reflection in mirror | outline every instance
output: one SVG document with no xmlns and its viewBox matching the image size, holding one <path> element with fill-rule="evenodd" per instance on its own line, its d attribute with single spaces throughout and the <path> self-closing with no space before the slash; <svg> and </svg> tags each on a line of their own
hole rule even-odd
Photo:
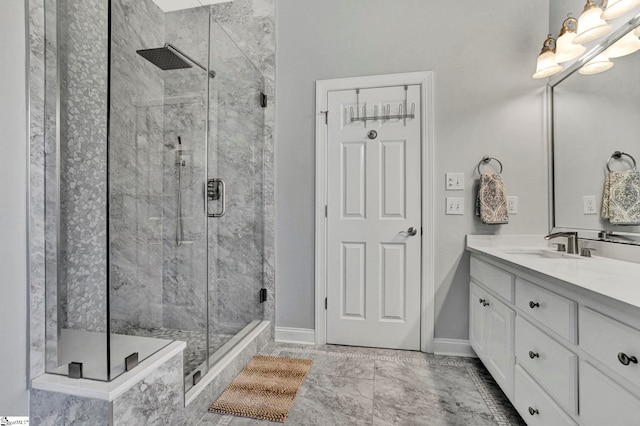
<svg viewBox="0 0 640 426">
<path fill-rule="evenodd" d="M 615 57 L 614 65 L 608 71 L 590 75 L 574 72 L 552 88 L 553 150 L 554 227 L 590 231 L 594 237 L 600 232 L 599 238 L 622 242 L 640 242 L 640 205 L 631 205 L 640 199 L 640 186 L 637 173 L 629 172 L 634 169 L 634 159 L 640 161 L 640 52 L 620 56 L 629 51 L 634 52 L 640 49 L 639 30 L 633 28 L 630 32 L 604 51 L 604 56 Z M 603 198 L 606 206 L 616 209 L 621 206 L 626 210 L 624 219 L 604 209 L 609 218 L 603 217 Z M 611 177 L 608 187 L 613 188 L 606 203 L 605 182 L 607 176 Z M 611 156 L 617 151 L 627 154 Z M 609 173 L 607 163 L 613 173 Z"/>
</svg>

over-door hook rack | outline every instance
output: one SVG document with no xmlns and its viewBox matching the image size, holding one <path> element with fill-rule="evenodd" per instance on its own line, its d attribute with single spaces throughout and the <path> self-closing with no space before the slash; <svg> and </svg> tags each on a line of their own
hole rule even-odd
<svg viewBox="0 0 640 426">
<path fill-rule="evenodd" d="M 349 121 L 352 123 L 356 121 L 371 121 L 397 119 L 405 120 L 407 119 L 415 119 L 415 103 L 412 103 L 410 111 L 409 112 L 407 99 L 408 97 L 408 86 L 404 85 L 405 95 L 404 103 L 399 103 L 398 112 L 399 113 L 391 115 L 391 104 L 383 105 L 379 111 L 377 104 L 373 107 L 373 116 L 367 116 L 366 111 L 366 105 L 363 105 L 360 109 L 359 96 L 360 89 L 356 89 L 356 95 L 357 99 L 355 111 L 353 107 L 349 107 Z M 360 116 L 360 110 L 362 111 L 362 116 Z"/>
<path fill-rule="evenodd" d="M 496 158 L 487 156 L 484 156 L 480 161 L 478 164 L 477 168 L 478 174 L 482 174 L 480 169 L 482 165 L 486 165 L 487 164 L 492 160 L 494 160 L 499 164 L 500 168 L 499 173 L 501 174 L 503 170 L 503 166 L 501 162 Z"/>
<path fill-rule="evenodd" d="M 615 151 L 610 157 L 607 162 L 607 171 L 612 172 L 611 167 L 610 169 L 610 164 L 613 159 L 618 160 L 619 160 L 623 157 L 621 156 L 626 156 L 630 158 L 632 162 L 633 166 L 631 170 L 636 170 L 636 161 L 633 156 L 627 153 L 619 151 Z"/>
</svg>

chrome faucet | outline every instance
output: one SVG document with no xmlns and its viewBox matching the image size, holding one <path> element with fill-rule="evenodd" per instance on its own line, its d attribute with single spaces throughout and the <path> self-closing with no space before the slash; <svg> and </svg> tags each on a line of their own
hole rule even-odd
<svg viewBox="0 0 640 426">
<path fill-rule="evenodd" d="M 577 232 L 558 232 L 554 233 L 548 235 L 544 237 L 546 241 L 552 239 L 559 237 L 567 237 L 567 254 L 578 254 L 578 236 Z"/>
</svg>

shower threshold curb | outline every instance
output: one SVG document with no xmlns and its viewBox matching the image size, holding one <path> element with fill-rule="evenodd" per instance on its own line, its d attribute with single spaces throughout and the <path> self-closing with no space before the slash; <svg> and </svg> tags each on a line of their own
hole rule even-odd
<svg viewBox="0 0 640 426">
<path fill-rule="evenodd" d="M 221 357 L 213 362 L 213 367 L 205 375 L 198 384 L 191 388 L 185 395 L 185 407 L 189 406 L 207 387 L 221 373 L 236 359 L 239 354 L 243 351 L 266 329 L 270 326 L 270 321 L 262 320 L 250 324 L 247 328 L 251 328 L 247 334 L 240 337 L 237 336 L 226 344 L 232 347 Z M 224 345 L 220 352 L 224 352 Z M 239 341 L 235 341 L 238 337 Z M 259 322 L 258 325 L 254 323 Z"/>
<path fill-rule="evenodd" d="M 45 391 L 54 392 L 85 398 L 103 400 L 111 402 L 142 380 L 159 367 L 178 354 L 186 348 L 186 343 L 181 341 L 174 341 L 139 364 L 139 366 L 109 382 L 86 379 L 75 379 L 60 375 L 46 373 L 34 379 L 31 384 L 31 388 Z"/>
</svg>

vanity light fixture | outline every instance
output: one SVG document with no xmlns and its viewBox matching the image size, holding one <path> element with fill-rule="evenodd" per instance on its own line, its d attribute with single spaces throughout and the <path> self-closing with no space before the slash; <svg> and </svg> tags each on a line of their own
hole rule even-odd
<svg viewBox="0 0 640 426">
<path fill-rule="evenodd" d="M 628 55 L 637 51 L 640 50 L 640 40 L 636 34 L 632 31 L 624 36 L 604 51 L 605 55 L 609 58 L 616 58 Z"/>
<path fill-rule="evenodd" d="M 619 17 L 629 11 L 640 5 L 640 0 L 608 0 L 606 7 L 603 13 L 602 12 L 601 18 L 607 20 L 613 19 Z"/>
<path fill-rule="evenodd" d="M 601 18 L 602 10 L 593 0 L 587 0 L 583 11 L 578 20 L 577 34 L 573 41 L 574 44 L 584 44 L 594 40 L 608 33 L 613 27 Z"/>
<path fill-rule="evenodd" d="M 597 55 L 596 57 L 580 68 L 579 73 L 585 75 L 591 75 L 600 73 L 609 70 L 614 65 L 604 53 Z"/>
<path fill-rule="evenodd" d="M 556 62 L 555 54 L 556 40 L 551 37 L 550 33 L 545 41 L 544 41 L 542 50 L 538 57 L 536 71 L 532 77 L 538 79 L 548 77 L 561 71 L 564 68 Z"/>
<path fill-rule="evenodd" d="M 568 17 L 563 23 L 560 33 L 557 40 L 556 53 L 556 61 L 559 63 L 565 62 L 573 59 L 581 55 L 586 49 L 584 46 L 578 44 L 574 44 L 573 41 L 576 35 L 578 21 L 572 17 Z"/>
</svg>

